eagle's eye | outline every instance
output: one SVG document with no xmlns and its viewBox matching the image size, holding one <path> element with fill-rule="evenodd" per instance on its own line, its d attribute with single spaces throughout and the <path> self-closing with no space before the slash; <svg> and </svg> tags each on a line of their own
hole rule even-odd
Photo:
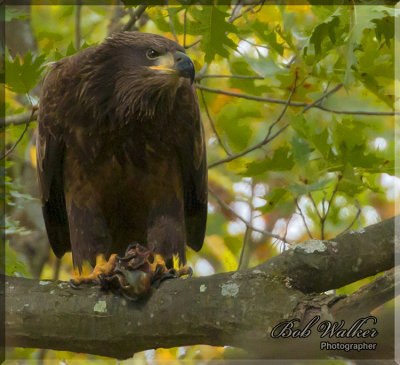
<svg viewBox="0 0 400 365">
<path fill-rule="evenodd" d="M 159 58 L 159 53 L 153 49 L 149 48 L 151 49 L 148 49 L 146 53 L 146 57 L 151 60 L 156 59 L 158 56 Z"/>
</svg>

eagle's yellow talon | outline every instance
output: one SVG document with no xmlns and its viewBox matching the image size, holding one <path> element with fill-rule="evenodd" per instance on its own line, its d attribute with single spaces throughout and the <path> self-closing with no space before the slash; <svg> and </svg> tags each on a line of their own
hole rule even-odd
<svg viewBox="0 0 400 365">
<path fill-rule="evenodd" d="M 84 275 L 74 275 L 70 281 L 71 287 L 76 287 L 84 283 L 100 283 L 99 275 L 106 275 L 112 272 L 115 266 L 116 262 L 116 254 L 111 255 L 108 261 L 106 260 L 105 255 L 101 254 L 96 257 L 96 266 L 90 274 Z"/>
</svg>

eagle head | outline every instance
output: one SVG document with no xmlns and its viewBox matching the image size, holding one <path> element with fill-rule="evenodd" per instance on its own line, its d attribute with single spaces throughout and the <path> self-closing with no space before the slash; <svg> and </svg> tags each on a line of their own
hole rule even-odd
<svg viewBox="0 0 400 365">
<path fill-rule="evenodd" d="M 83 101 L 89 101 L 98 118 L 107 118 L 117 122 L 125 124 L 137 120 L 152 119 L 156 115 L 170 115 L 175 105 L 176 93 L 179 88 L 194 88 L 192 84 L 195 76 L 195 69 L 192 61 L 185 53 L 185 49 L 174 41 L 155 34 L 135 32 L 120 32 L 105 39 L 100 45 L 93 47 L 93 52 L 88 60 L 82 67 L 83 81 L 80 92 Z"/>
</svg>

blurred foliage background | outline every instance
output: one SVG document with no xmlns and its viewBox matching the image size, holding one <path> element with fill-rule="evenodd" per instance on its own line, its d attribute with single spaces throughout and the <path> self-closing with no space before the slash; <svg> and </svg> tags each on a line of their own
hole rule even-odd
<svg viewBox="0 0 400 365">
<path fill-rule="evenodd" d="M 160 34 L 183 44 L 196 66 L 196 80 L 208 150 L 210 195 L 207 234 L 203 249 L 198 253 L 188 250 L 188 261 L 198 276 L 254 266 L 311 237 L 328 239 L 350 229 L 358 229 L 393 216 L 395 200 L 399 198 L 399 179 L 395 177 L 394 152 L 395 148 L 394 129 L 395 91 L 394 66 L 394 25 L 397 9 L 387 6 L 321 6 L 317 5 L 277 6 L 239 1 L 231 5 L 199 5 L 131 6 L 122 4 L 70 6 L 55 5 L 7 6 L 5 14 L 6 30 L 5 68 L 6 98 L 2 106 L 7 117 L 1 133 L 6 137 L 5 177 L 6 201 L 6 270 L 8 275 L 50 279 L 69 280 L 73 268 L 70 254 L 58 261 L 49 249 L 38 199 L 35 166 L 35 146 L 36 122 L 25 123 L 34 118 L 39 101 L 40 81 L 48 63 L 73 54 L 79 50 L 99 43 L 114 31 L 130 30 Z M 134 361 L 153 364 L 163 360 L 205 360 L 246 357 L 240 349 L 199 346 L 152 350 L 134 355 Z M 8 351 L 7 358 L 18 364 L 18 359 L 116 363 L 96 356 L 44 350 L 15 348 Z M 351 293 L 370 278 L 337 290 L 344 293 Z"/>
</svg>

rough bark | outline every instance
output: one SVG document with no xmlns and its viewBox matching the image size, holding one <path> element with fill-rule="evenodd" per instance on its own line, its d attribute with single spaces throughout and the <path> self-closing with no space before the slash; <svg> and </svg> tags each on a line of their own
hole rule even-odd
<svg viewBox="0 0 400 365">
<path fill-rule="evenodd" d="M 144 349 L 201 344 L 238 346 L 246 349 L 256 356 L 274 358 L 319 357 L 333 355 L 319 350 L 320 339 L 316 333 L 306 339 L 274 339 L 270 337 L 270 330 L 281 321 L 297 317 L 302 325 L 315 315 L 332 320 L 341 319 L 341 313 L 352 319 L 393 297 L 393 270 L 373 283 L 376 294 L 374 305 L 367 306 L 360 311 L 356 304 L 358 294 L 360 299 L 367 298 L 371 290 L 364 289 L 346 299 L 342 296 L 311 294 L 342 286 L 357 280 L 392 268 L 394 264 L 394 217 L 358 232 L 351 232 L 328 241 L 310 240 L 256 267 L 238 272 L 231 272 L 205 277 L 169 280 L 163 283 L 159 289 L 154 291 L 146 302 L 138 303 L 129 302 L 122 298 L 102 292 L 96 286 L 75 291 L 64 282 L 37 281 L 29 279 L 6 277 L 6 317 L 7 345 L 64 350 L 124 358 Z M 380 335 L 373 342 L 379 342 L 379 351 L 343 353 L 344 356 L 366 356 L 370 358 L 393 358 L 392 328 L 382 324 L 391 322 L 378 319 Z M 392 313 L 385 312 L 381 318 L 392 318 Z"/>
</svg>

